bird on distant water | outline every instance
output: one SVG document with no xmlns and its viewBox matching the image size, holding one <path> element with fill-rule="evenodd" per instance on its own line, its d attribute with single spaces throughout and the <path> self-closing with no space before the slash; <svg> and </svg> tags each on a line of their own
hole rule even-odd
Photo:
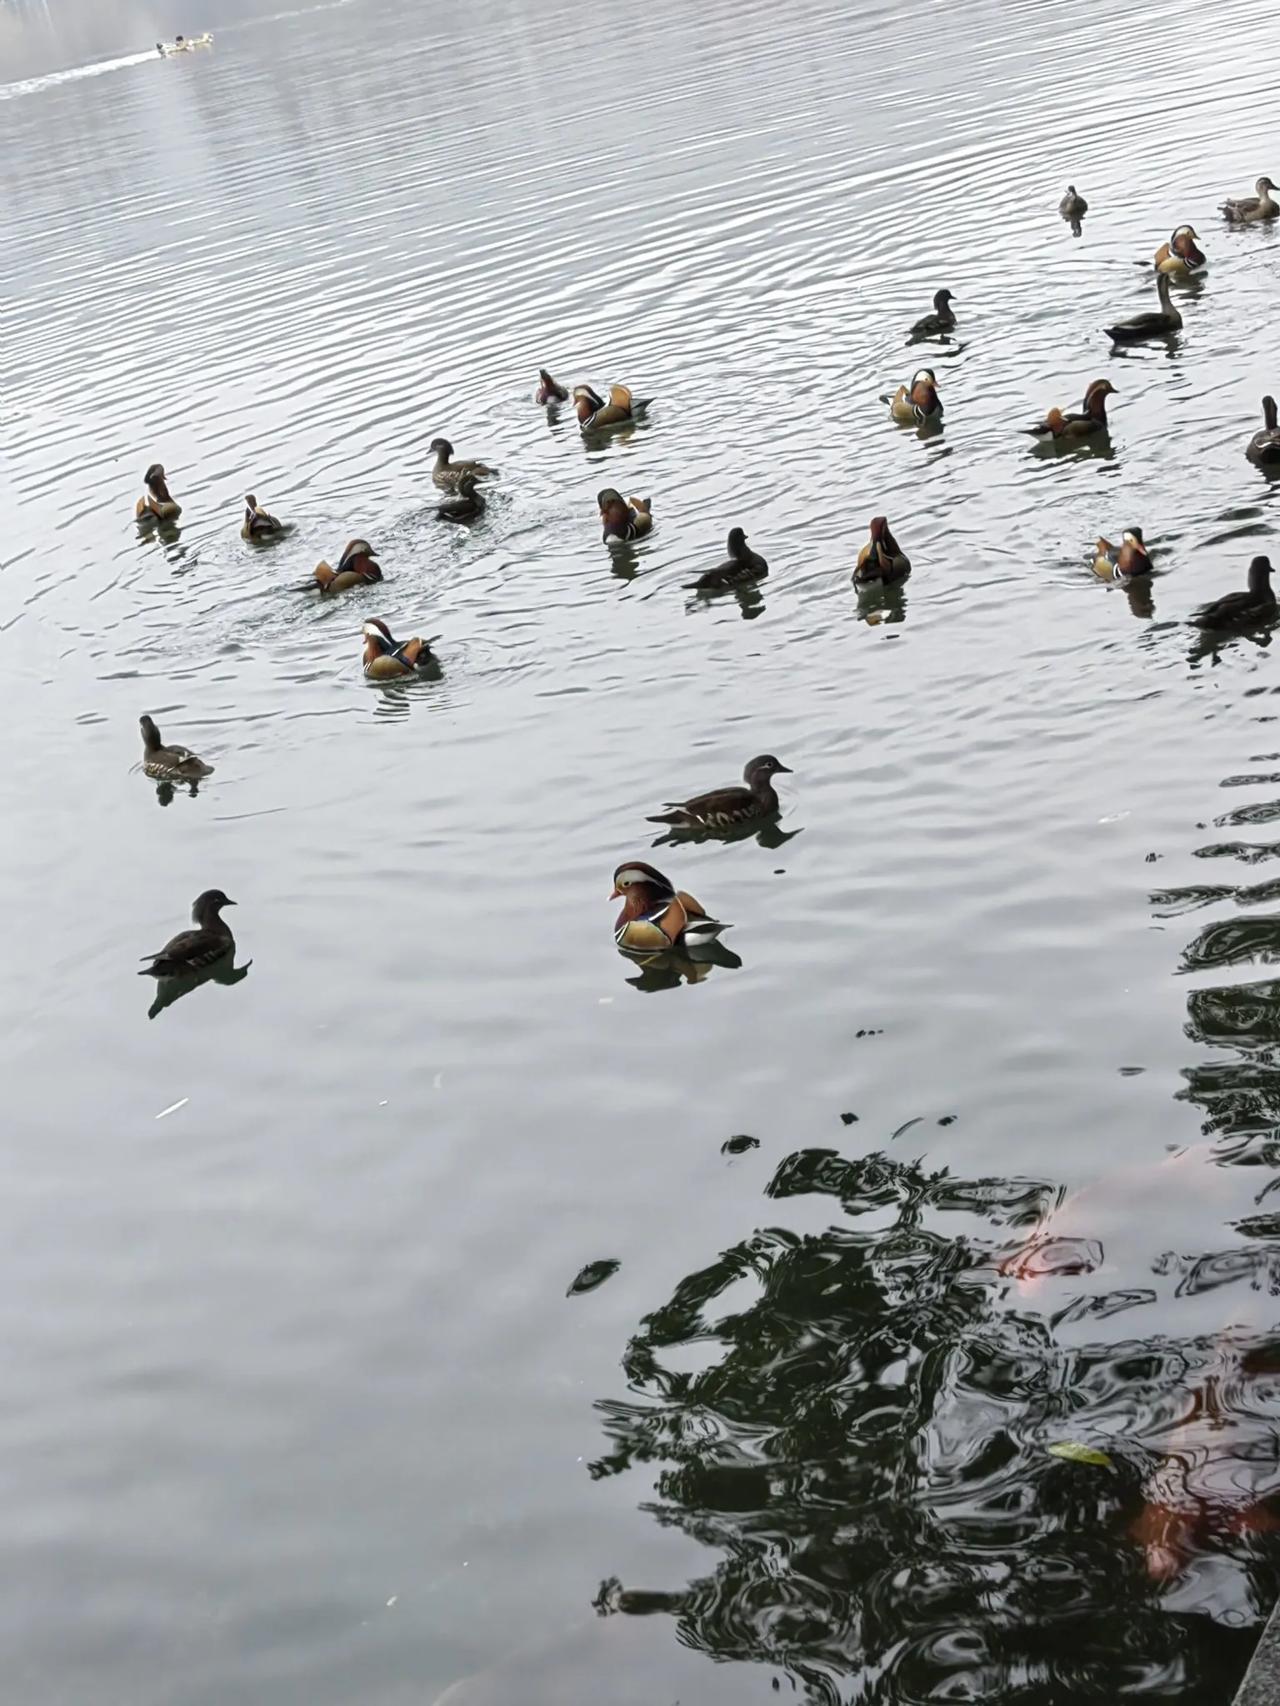
<svg viewBox="0 0 1280 1706">
<path fill-rule="evenodd" d="M 142 715 L 139 720 L 144 744 L 142 769 L 145 775 L 154 780 L 164 782 L 196 783 L 213 773 L 213 767 L 184 747 L 163 745 L 160 731 L 150 715 Z"/>
<path fill-rule="evenodd" d="M 1239 224 L 1252 223 L 1275 218 L 1280 212 L 1280 207 L 1273 195 L 1276 186 L 1267 175 L 1258 179 L 1255 185 L 1256 194 L 1251 197 L 1225 200 L 1220 209 L 1228 223 Z"/>
<path fill-rule="evenodd" d="M 142 956 L 150 962 L 139 975 L 149 975 L 159 979 L 178 977 L 198 972 L 216 963 L 226 955 L 234 952 L 235 944 L 231 930 L 220 915 L 223 908 L 236 904 L 219 889 L 211 889 L 200 894 L 192 906 L 192 917 L 195 928 L 182 931 L 170 939 L 159 952 Z"/>
<path fill-rule="evenodd" d="M 1280 466 L 1280 427 L 1277 423 L 1277 406 L 1275 398 L 1269 395 L 1262 398 L 1264 426 L 1255 433 L 1250 440 L 1246 453 L 1251 460 L 1260 465 L 1269 466 Z"/>
<path fill-rule="evenodd" d="M 602 528 L 602 539 L 605 544 L 629 541 L 646 535 L 651 531 L 653 523 L 651 498 L 632 497 L 625 499 L 615 488 L 604 488 L 597 493 L 597 502 Z"/>
<path fill-rule="evenodd" d="M 1078 192 L 1073 184 L 1069 184 L 1066 192 L 1059 205 L 1059 213 L 1065 220 L 1073 221 L 1081 219 L 1088 210 L 1088 203 Z"/>
<path fill-rule="evenodd" d="M 954 294 L 948 289 L 937 290 L 933 299 L 934 311 L 917 320 L 911 328 L 910 335 L 914 340 L 938 336 L 953 329 L 956 324 L 956 316 L 950 305 Z"/>
<path fill-rule="evenodd" d="M 1154 264 L 1156 270 L 1174 277 L 1186 277 L 1193 276 L 1203 271 L 1207 264 L 1206 256 L 1198 247 L 1196 230 L 1190 225 L 1184 224 L 1176 228 L 1168 241 L 1155 253 Z"/>
<path fill-rule="evenodd" d="M 362 658 L 363 675 L 368 679 L 381 681 L 413 675 L 434 665 L 436 661 L 431 651 L 432 640 L 415 636 L 403 642 L 397 642 L 382 619 L 372 618 L 363 623 L 362 633 L 365 643 Z"/>
<path fill-rule="evenodd" d="M 905 578 L 911 571 L 910 561 L 895 540 L 885 516 L 875 516 L 869 524 L 869 538 L 860 551 L 852 579 L 859 585 L 888 585 Z"/>
<path fill-rule="evenodd" d="M 181 507 L 169 493 L 164 466 L 157 463 L 149 466 L 144 476 L 144 483 L 147 489 L 146 495 L 138 500 L 135 507 L 135 515 L 138 521 L 175 520 L 182 514 Z"/>
<path fill-rule="evenodd" d="M 467 473 L 460 479 L 453 493 L 443 495 L 436 509 L 437 518 L 451 522 L 462 522 L 474 519 L 485 511 L 486 504 L 475 474 Z"/>
<path fill-rule="evenodd" d="M 1109 380 L 1099 379 L 1090 383 L 1086 391 L 1081 411 L 1065 412 L 1058 408 L 1050 409 L 1041 421 L 1023 431 L 1043 442 L 1072 442 L 1091 435 L 1105 433 L 1109 430 L 1106 405 L 1107 397 L 1117 393 Z"/>
<path fill-rule="evenodd" d="M 768 573 L 767 561 L 749 546 L 745 532 L 741 527 L 733 527 L 728 535 L 726 560 L 717 566 L 705 571 L 691 584 L 693 589 L 702 593 L 711 593 L 745 586 L 765 578 Z"/>
<path fill-rule="evenodd" d="M 1272 564 L 1266 555 L 1257 555 L 1250 562 L 1247 589 L 1230 593 L 1205 606 L 1193 615 L 1192 620 L 1201 630 L 1216 631 L 1264 623 L 1274 618 L 1277 612 L 1277 600 L 1271 585 Z"/>
<path fill-rule="evenodd" d="M 429 448 L 436 458 L 432 473 L 432 479 L 437 488 L 446 491 L 457 491 L 462 483 L 469 477 L 479 480 L 496 477 L 498 470 L 474 459 L 452 462 L 453 446 L 446 438 L 438 437 L 431 442 Z"/>
<path fill-rule="evenodd" d="M 619 425 L 637 418 L 647 409 L 649 399 L 636 399 L 628 387 L 616 384 L 609 387 L 609 398 L 607 402 L 590 386 L 583 384 L 575 387 L 572 393 L 578 422 L 584 432 Z"/>
<path fill-rule="evenodd" d="M 1156 285 L 1161 309 L 1142 313 L 1103 329 L 1114 343 L 1132 343 L 1170 334 L 1183 326 L 1183 317 L 1171 300 L 1169 275 L 1162 270 L 1156 274 Z"/>
<path fill-rule="evenodd" d="M 259 507 L 256 496 L 248 494 L 245 499 L 246 508 L 240 535 L 247 540 L 260 540 L 281 536 L 285 531 L 284 525 L 274 516 Z"/>
<path fill-rule="evenodd" d="M 535 402 L 542 405 L 567 401 L 569 394 L 567 389 L 556 381 L 546 369 L 541 369 L 539 373 L 539 384 L 534 395 Z"/>
<path fill-rule="evenodd" d="M 940 424 L 943 416 L 943 406 L 937 391 L 935 374 L 932 369 L 922 368 L 914 373 L 909 385 L 902 383 L 891 396 L 885 395 L 880 399 L 889 403 L 891 417 L 897 424 L 916 426 Z"/>
<path fill-rule="evenodd" d="M 721 830 L 757 820 L 763 821 L 776 816 L 779 810 L 779 800 L 771 778 L 778 774 L 791 774 L 790 768 L 772 755 L 767 754 L 751 759 L 743 769 L 744 785 L 733 785 L 710 791 L 681 802 L 667 802 L 669 810 L 648 817 L 647 821 L 687 829 Z"/>
<path fill-rule="evenodd" d="M 1123 581 L 1150 575 L 1152 571 L 1151 560 L 1145 545 L 1142 528 L 1136 525 L 1123 531 L 1121 544 L 1117 547 L 1103 536 L 1096 540 L 1093 570 L 1101 579 Z"/>
<path fill-rule="evenodd" d="M 323 597 L 333 596 L 356 587 L 378 583 L 383 580 L 382 569 L 375 559 L 373 548 L 367 540 L 357 537 L 346 544 L 335 569 L 325 559 L 317 564 L 311 580 L 299 584 L 292 590 L 305 592 L 318 589 Z"/>
</svg>

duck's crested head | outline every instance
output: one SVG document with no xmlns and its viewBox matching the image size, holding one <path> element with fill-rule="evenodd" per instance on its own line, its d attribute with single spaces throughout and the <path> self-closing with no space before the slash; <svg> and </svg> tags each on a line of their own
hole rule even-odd
<svg viewBox="0 0 1280 1706">
<path fill-rule="evenodd" d="M 616 868 L 613 879 L 613 889 L 609 898 L 626 898 L 630 890 L 641 889 L 659 894 L 674 895 L 674 887 L 668 878 L 651 865 L 641 860 L 628 860 Z"/>
<path fill-rule="evenodd" d="M 155 463 L 148 466 L 144 476 L 144 483 L 149 487 L 159 484 L 163 485 L 166 479 L 165 467 L 161 464 Z"/>
<path fill-rule="evenodd" d="M 258 501 L 254 494 L 250 493 L 245 496 L 245 504 L 250 511 L 256 511 L 258 507 Z"/>
<path fill-rule="evenodd" d="M 1086 389 L 1084 400 L 1087 407 L 1096 399 L 1104 399 L 1108 396 L 1116 394 L 1116 389 L 1110 380 L 1103 378 L 1092 381 Z"/>
<path fill-rule="evenodd" d="M 1255 188 L 1259 196 L 1264 196 L 1275 189 L 1275 185 L 1269 176 L 1264 175 L 1256 181 Z"/>
<path fill-rule="evenodd" d="M 747 546 L 747 536 L 744 529 L 739 526 L 735 526 L 729 532 L 727 542 L 727 548 L 730 555 L 735 557 L 740 556 Z"/>
<path fill-rule="evenodd" d="M 1125 530 L 1122 535 L 1122 543 L 1133 545 L 1145 552 L 1145 543 L 1143 529 L 1136 525 Z"/>
<path fill-rule="evenodd" d="M 450 441 L 443 437 L 436 437 L 430 442 L 429 451 L 441 459 L 446 461 L 453 455 L 453 447 Z"/>
<path fill-rule="evenodd" d="M 192 906 L 192 920 L 200 925 L 217 918 L 222 909 L 237 904 L 220 889 L 205 890 L 197 897 Z"/>
<path fill-rule="evenodd" d="M 1067 187 L 1067 194 L 1074 197 L 1077 193 L 1076 186 L 1070 182 Z"/>
<path fill-rule="evenodd" d="M 620 504 L 624 501 L 619 491 L 614 488 L 601 488 L 597 494 L 597 500 L 598 508 L 603 512 L 609 507 L 615 504 Z"/>
<path fill-rule="evenodd" d="M 572 397 L 574 401 L 586 401 L 596 408 L 603 407 L 603 400 L 589 385 L 579 384 L 573 388 Z"/>
<path fill-rule="evenodd" d="M 1178 226 L 1174 231 L 1171 242 L 1176 243 L 1180 238 L 1193 240 L 1197 239 L 1198 234 L 1192 225 L 1184 223 Z"/>
<path fill-rule="evenodd" d="M 953 294 L 948 288 L 941 288 L 934 295 L 933 300 L 935 308 L 942 310 L 953 300 Z"/>
<path fill-rule="evenodd" d="M 394 643 L 390 629 L 382 619 L 374 618 L 367 618 L 363 624 L 361 631 L 363 637 L 367 639 L 382 639 L 393 645 Z"/>
<path fill-rule="evenodd" d="M 744 781 L 749 785 L 756 779 L 765 780 L 776 774 L 792 774 L 792 770 L 772 754 L 764 754 L 751 759 L 744 768 Z"/>
<path fill-rule="evenodd" d="M 139 719 L 140 728 L 146 748 L 150 751 L 156 751 L 162 744 L 161 735 L 153 719 L 148 715 L 144 714 Z"/>
<path fill-rule="evenodd" d="M 889 536 L 889 525 L 886 515 L 877 515 L 872 518 L 869 524 L 869 531 L 870 539 L 874 542 L 880 542 Z"/>
<path fill-rule="evenodd" d="M 911 383 L 913 387 L 919 384 L 937 385 L 935 371 L 928 367 L 916 370 L 912 377 Z"/>
</svg>

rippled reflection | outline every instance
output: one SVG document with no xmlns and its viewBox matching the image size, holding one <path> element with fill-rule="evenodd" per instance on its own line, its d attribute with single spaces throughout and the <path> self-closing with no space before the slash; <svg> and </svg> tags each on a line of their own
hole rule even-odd
<svg viewBox="0 0 1280 1706">
<path fill-rule="evenodd" d="M 1220 1704 L 1249 1655 L 1249 1628 L 1268 1605 L 1274 1579 L 1265 1559 L 1280 1471 L 1274 1428 L 1280 1349 L 1265 1329 L 1232 1328 L 1180 1341 L 1140 1328 L 1153 1287 L 1111 1288 L 1102 1277 L 1124 1259 L 1087 1228 L 1119 1206 L 1122 1230 L 1133 1197 L 1103 1190 L 1070 1199 L 1047 1181 L 956 1177 L 878 1152 L 858 1157 L 815 1148 L 788 1155 L 767 1187 L 770 1198 L 832 1197 L 843 1214 L 818 1233 L 763 1227 L 687 1277 L 646 1317 L 624 1354 L 630 1396 L 598 1403 L 609 1447 L 590 1467 L 597 1479 L 645 1468 L 656 1477 L 648 1514 L 706 1545 L 718 1562 L 685 1586 L 603 1582 L 596 1604 L 601 1612 L 672 1617 L 681 1642 L 715 1658 L 760 1662 L 785 1671 L 806 1701 L 1113 1700 L 1119 1695 Z M 1240 1277 L 1225 1253 L 1157 1279 L 1185 1290 Z M 1081 1291 L 1047 1317 L 1040 1286 L 1056 1282 Z M 1107 1319 L 1130 1323 L 1119 1340 L 1091 1337 Z"/>
</svg>

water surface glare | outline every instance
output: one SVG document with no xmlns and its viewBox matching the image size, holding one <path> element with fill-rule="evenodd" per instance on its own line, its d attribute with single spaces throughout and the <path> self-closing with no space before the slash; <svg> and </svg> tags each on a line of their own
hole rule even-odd
<svg viewBox="0 0 1280 1706">
<path fill-rule="evenodd" d="M 1157 1701 L 1222 1706 L 1274 1597 L 1280 1128 L 1280 767 L 1275 650 L 1263 636 L 1198 647 L 1184 618 L 1276 545 L 1279 490 L 1243 458 L 1280 360 L 1274 325 L 1280 229 L 1227 229 L 1215 207 L 1280 168 L 1273 116 L 1280 24 L 1263 0 L 1080 3 L 800 6 L 307 4 L 12 0 L 0 12 L 0 181 L 6 210 L 0 630 L 7 723 L 2 1157 L 4 1644 L 13 1697 L 68 1706 L 402 1706 L 700 1706 Z M 611 945 L 610 872 L 647 856 L 732 926 L 710 973 L 627 964 Z M 761 836 L 654 846 L 661 803 L 731 780 L 758 751 L 786 762 L 781 823 Z M 212 885 L 234 897 L 239 971 L 147 1014 L 156 989 L 133 974 Z M 1113 353 L 1100 327 L 1154 305 L 1150 257 L 1186 221 L 1210 257 L 1176 340 Z M 530 402 L 539 367 L 654 399 L 645 421 L 600 443 Z M 1117 387 L 1105 453 L 1045 458 L 1017 430 L 1105 374 Z M 503 470 L 473 527 L 438 522 L 426 448 L 439 433 Z M 361 622 L 439 637 L 440 677 L 379 689 L 359 674 Z M 163 798 L 137 770 L 141 712 L 217 767 L 198 793 Z M 321 603 L 289 590 L 357 533 L 376 544 L 386 586 Z M 915 563 L 900 597 L 858 602 L 849 575 L 877 512 Z M 1160 571 L 1145 601 L 1094 580 L 1089 545 L 1139 523 Z M 739 523 L 772 570 L 754 597 L 689 599 Z M 927 361 L 937 369 L 944 431 L 899 431 L 878 399 Z M 612 557 L 599 543 L 596 491 L 653 496 L 654 533 Z M 156 459 L 184 508 L 178 527 L 140 535 L 131 507 Z M 956 293 L 957 342 L 909 348 L 904 334 L 942 284 Z M 237 536 L 247 490 L 294 529 L 269 549 Z M 214 48 L 162 61 L 149 44 L 209 28 Z M 1078 238 L 1056 212 L 1068 181 L 1091 203 Z"/>
</svg>

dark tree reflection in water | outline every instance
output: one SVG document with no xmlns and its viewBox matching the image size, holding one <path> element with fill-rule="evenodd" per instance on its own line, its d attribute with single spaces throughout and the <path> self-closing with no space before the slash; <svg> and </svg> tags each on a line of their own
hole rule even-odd
<svg viewBox="0 0 1280 1706">
<path fill-rule="evenodd" d="M 839 1219 L 817 1232 L 762 1228 L 683 1281 L 631 1340 L 624 1363 L 631 1396 L 599 1403 L 609 1446 L 590 1469 L 597 1478 L 645 1468 L 655 1475 L 648 1513 L 705 1544 L 717 1561 L 688 1585 L 602 1583 L 600 1612 L 672 1616 L 680 1642 L 713 1658 L 776 1666 L 777 1685 L 812 1703 L 963 1701 L 1046 1704 L 1137 1697 L 1221 1706 L 1242 1671 L 1276 1586 L 1269 1562 L 1271 1493 L 1280 1488 L 1274 1432 L 1277 1358 L 1265 1328 L 1232 1327 L 1179 1342 L 1143 1334 L 1132 1312 L 1190 1283 L 1181 1261 L 1147 1264 L 1147 1283 L 1105 1289 L 1103 1240 L 1089 1234 L 1090 1195 L 1074 1206 L 1047 1180 L 957 1179 L 906 1161 L 807 1148 L 785 1158 L 767 1190 L 776 1199 L 826 1197 L 839 1204 Z M 1101 1339 L 1104 1321 L 1130 1336 Z"/>
</svg>

